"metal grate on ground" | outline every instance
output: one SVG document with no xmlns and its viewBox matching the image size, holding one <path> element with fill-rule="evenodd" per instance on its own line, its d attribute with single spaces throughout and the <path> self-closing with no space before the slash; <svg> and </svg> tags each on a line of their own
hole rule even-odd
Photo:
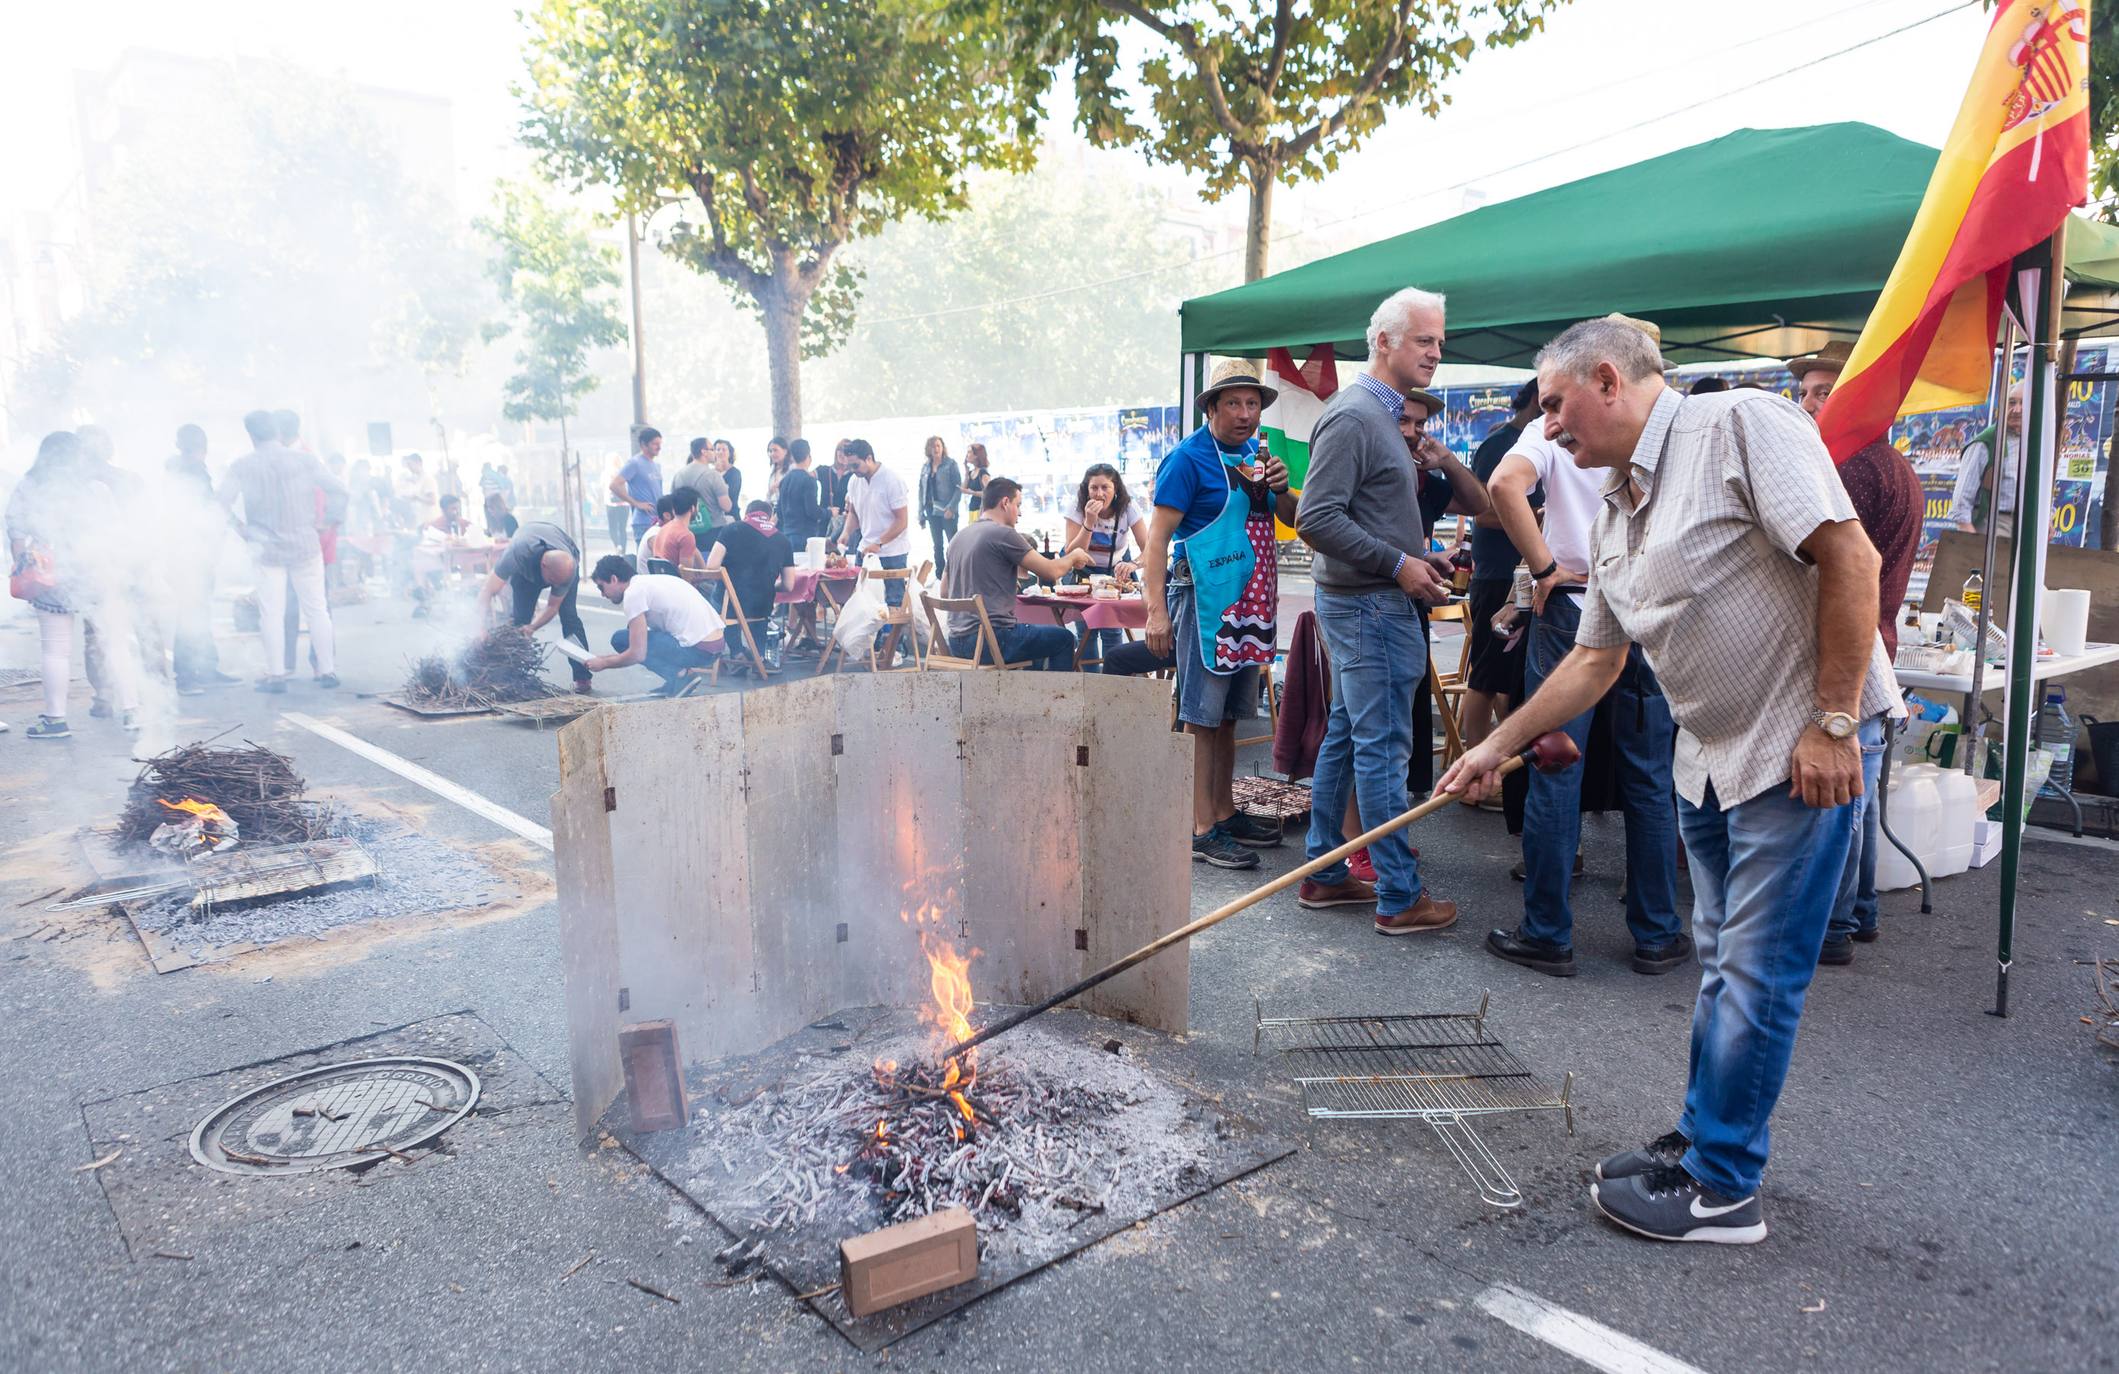
<svg viewBox="0 0 2119 1374">
<path fill-rule="evenodd" d="M 1287 820 L 1306 815 L 1311 811 L 1311 790 L 1307 783 L 1281 781 L 1260 776 L 1238 776 L 1232 781 L 1232 800 L 1240 811 L 1265 818 Z"/>
<path fill-rule="evenodd" d="M 1472 1129 L 1469 1118 L 1511 1112 L 1561 1112 L 1572 1135 L 1571 1072 L 1555 1090 L 1486 1030 L 1487 997 L 1476 1012 L 1308 1017 L 1267 1017 L 1258 1009 L 1254 1031 L 1254 1055 L 1269 1034 L 1291 1068 L 1310 1118 L 1423 1120 L 1435 1130 L 1490 1204 L 1507 1207 L 1521 1205 L 1521 1195 L 1504 1166 Z"/>
<path fill-rule="evenodd" d="M 37 669 L 17 668 L 0 668 L 0 690 L 31 686 L 42 684 L 41 671 Z"/>
</svg>

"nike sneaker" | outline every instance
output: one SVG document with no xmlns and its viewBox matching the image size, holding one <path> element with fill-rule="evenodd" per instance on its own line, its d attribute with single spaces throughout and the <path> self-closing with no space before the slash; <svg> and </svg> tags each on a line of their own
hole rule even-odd
<svg viewBox="0 0 2119 1374">
<path fill-rule="evenodd" d="M 1601 1161 L 1594 1167 L 1595 1177 L 1600 1180 L 1614 1180 L 1648 1172 L 1655 1169 L 1676 1167 L 1690 1146 L 1690 1140 L 1674 1129 L 1637 1149 L 1620 1152 Z"/>
<path fill-rule="evenodd" d="M 1752 1245 L 1768 1235 L 1758 1196 L 1730 1199 L 1700 1183 L 1681 1167 L 1674 1166 L 1591 1184 L 1591 1201 L 1604 1216 L 1620 1226 L 1644 1237 L 1669 1241 Z"/>
</svg>

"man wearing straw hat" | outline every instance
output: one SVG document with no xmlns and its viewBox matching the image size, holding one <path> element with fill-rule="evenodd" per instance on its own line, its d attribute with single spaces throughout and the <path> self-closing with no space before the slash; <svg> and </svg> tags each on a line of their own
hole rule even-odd
<svg viewBox="0 0 2119 1374">
<path fill-rule="evenodd" d="M 1886 430 L 1838 465 L 1840 479 L 1863 527 L 1880 558 L 1878 627 L 1886 652 L 1895 657 L 1899 616 L 1922 535 L 1926 497 L 1921 481 L 1905 456 L 1891 443 Z M 1856 799 L 1854 839 L 1819 961 L 1826 965 L 1851 965 L 1854 942 L 1868 943 L 1878 939 L 1876 871 L 1881 825 L 1875 794 L 1881 770 L 1884 742 L 1863 751 L 1863 795 Z M 1798 402 L 1814 423 L 1851 356 L 1851 344 L 1835 339 L 1812 353 L 1788 360 L 1787 366 L 1796 383 Z"/>
<path fill-rule="evenodd" d="M 1703 977 L 1694 1009 L 1687 1097 L 1673 1131 L 1598 1163 L 1591 1203 L 1616 1224 L 1651 1239 L 1743 1244 L 1767 1234 L 1758 1189 L 1770 1146 L 1769 1123 L 1792 1058 L 1796 1030 L 1847 859 L 1862 782 L 1862 748 L 1881 741 L 1885 718 L 1904 711 L 1875 624 L 1879 562 L 1815 429 L 1786 399 L 1746 388 L 1682 399 L 1664 384 L 1659 348 L 1637 328 L 1597 319 L 1568 328 L 1537 355 L 1546 431 L 1580 467 L 1610 471 L 1593 529 L 1576 646 L 1520 709 L 1451 767 L 1442 786 L 1475 799 L 1494 788 L 1502 761 L 1596 701 L 1618 677 L 1635 642 L 1654 665 L 1678 727 L 1674 781 L 1695 896 L 1693 923 Z"/>
<path fill-rule="evenodd" d="M 1232 798 L 1236 721 L 1255 713 L 1260 667 L 1271 662 L 1277 633 L 1276 520 L 1293 525 L 1297 508 L 1285 467 L 1256 438 L 1262 412 L 1278 395 L 1248 359 L 1221 362 L 1197 400 L 1206 422 L 1161 459 L 1154 478 L 1154 506 L 1141 568 L 1150 652 L 1175 656 L 1179 724 L 1195 738 L 1193 860 L 1227 868 L 1257 868 L 1256 849 L 1280 844 L 1280 824 L 1237 812 Z"/>
</svg>

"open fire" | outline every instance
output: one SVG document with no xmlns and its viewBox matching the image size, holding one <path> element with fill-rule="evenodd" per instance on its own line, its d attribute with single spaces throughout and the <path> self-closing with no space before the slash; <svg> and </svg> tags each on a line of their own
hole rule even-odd
<svg viewBox="0 0 2119 1374">
<path fill-rule="evenodd" d="M 158 806 L 175 814 L 156 828 L 147 841 L 151 848 L 188 860 L 234 848 L 239 843 L 239 826 L 225 811 L 211 802 L 187 796 L 174 802 L 156 798 Z"/>
</svg>

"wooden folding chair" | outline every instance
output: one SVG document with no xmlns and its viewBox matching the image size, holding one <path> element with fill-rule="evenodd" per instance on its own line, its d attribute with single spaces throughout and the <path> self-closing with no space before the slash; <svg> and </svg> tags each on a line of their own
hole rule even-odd
<svg viewBox="0 0 2119 1374">
<path fill-rule="evenodd" d="M 686 566 L 684 573 L 703 575 L 705 586 L 719 585 L 722 596 L 721 614 L 724 621 L 738 629 L 744 647 L 761 679 L 771 676 L 775 671 L 768 666 L 751 628 L 753 623 L 763 623 L 763 618 L 746 617 L 727 568 L 723 565 L 718 567 Z"/>
<path fill-rule="evenodd" d="M 1462 697 L 1467 689 L 1469 636 L 1456 668 L 1447 674 L 1439 672 L 1431 645 L 1428 656 L 1427 673 L 1433 703 L 1442 721 L 1444 738 L 1438 748 L 1445 768 L 1465 752 L 1459 721 Z M 1428 614 L 1430 625 L 1440 622 L 1466 623 L 1466 605 L 1461 603 L 1430 607 Z"/>
<path fill-rule="evenodd" d="M 933 634 L 922 665 L 926 669 L 940 668 L 956 670 L 1016 670 L 1028 668 L 1031 661 L 1005 662 L 981 595 L 965 598 L 923 597 L 923 606 Z M 951 650 L 943 615 L 952 614 L 975 615 L 979 625 L 979 641 L 984 653 L 975 647 L 973 659 L 960 656 Z"/>
<path fill-rule="evenodd" d="M 913 636 L 913 666 L 908 669 L 885 667 L 884 663 L 894 663 L 900 635 L 912 633 L 911 609 L 904 605 L 890 606 L 886 604 L 877 623 L 877 628 L 889 627 L 880 649 L 871 635 L 867 649 L 871 672 L 900 671 L 919 671 L 921 662 L 917 636 Z M 882 569 L 863 566 L 856 588 L 868 581 L 908 583 L 911 574 L 909 569 Z M 839 644 L 835 626 L 832 642 L 819 664 L 818 673 L 843 671 L 847 656 L 846 650 Z M 838 651 L 839 659 L 837 667 L 829 667 L 831 652 Z"/>
</svg>

